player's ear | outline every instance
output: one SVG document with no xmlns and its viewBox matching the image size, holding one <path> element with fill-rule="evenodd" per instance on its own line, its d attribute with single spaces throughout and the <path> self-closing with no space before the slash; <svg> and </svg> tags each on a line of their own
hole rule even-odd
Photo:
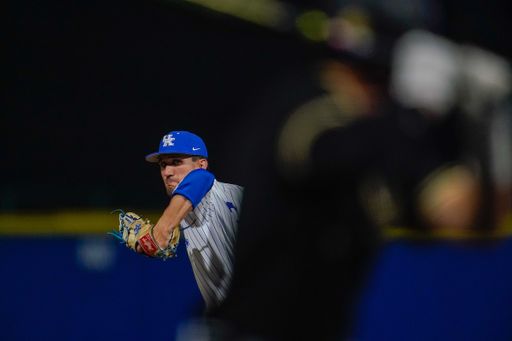
<svg viewBox="0 0 512 341">
<path fill-rule="evenodd" d="M 200 158 L 199 163 L 200 168 L 205 169 L 209 168 L 208 167 L 208 160 L 206 159 L 201 159 Z"/>
</svg>

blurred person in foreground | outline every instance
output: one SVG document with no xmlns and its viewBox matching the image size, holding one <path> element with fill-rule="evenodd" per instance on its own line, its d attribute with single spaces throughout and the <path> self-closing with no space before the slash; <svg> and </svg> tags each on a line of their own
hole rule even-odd
<svg viewBox="0 0 512 341">
<path fill-rule="evenodd" d="M 400 226 L 416 233 L 449 235 L 488 234 L 499 233 L 510 210 L 512 177 L 509 95 L 511 87 L 509 65 L 502 57 L 474 46 L 457 44 L 427 30 L 411 29 L 404 32 L 394 41 L 387 65 L 378 65 L 344 56 L 321 63 L 318 81 L 304 80 L 303 84 L 293 81 L 298 88 L 311 87 L 308 100 L 284 98 L 279 106 L 275 102 L 261 109 L 241 125 L 240 143 L 243 147 L 236 172 L 247 176 L 239 182 L 244 185 L 244 209 L 237 238 L 235 269 L 232 286 L 225 301 L 208 315 L 209 321 L 198 340 L 343 340 L 349 337 L 358 297 L 378 255 L 384 229 L 393 226 Z M 340 11 L 345 27 L 356 14 Z M 321 85 L 314 90 L 310 83 Z M 280 94 L 272 93 L 274 100 Z"/>
</svg>

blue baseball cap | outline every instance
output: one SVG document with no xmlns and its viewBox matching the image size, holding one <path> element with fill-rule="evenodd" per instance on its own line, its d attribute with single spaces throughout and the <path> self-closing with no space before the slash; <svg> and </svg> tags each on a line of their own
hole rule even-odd
<svg viewBox="0 0 512 341">
<path fill-rule="evenodd" d="M 172 154 L 176 153 L 181 154 L 198 155 L 208 157 L 206 146 L 202 139 L 196 135 L 186 131 L 173 131 L 163 137 L 160 143 L 159 150 L 158 152 L 147 155 L 146 160 L 150 162 L 159 162 L 159 156 L 163 154 Z"/>
</svg>

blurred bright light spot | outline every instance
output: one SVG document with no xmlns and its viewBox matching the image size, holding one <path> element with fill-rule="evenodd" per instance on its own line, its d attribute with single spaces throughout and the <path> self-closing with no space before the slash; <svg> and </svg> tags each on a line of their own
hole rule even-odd
<svg viewBox="0 0 512 341">
<path fill-rule="evenodd" d="M 464 91 L 462 95 L 462 104 L 463 109 L 472 115 L 477 116 L 486 110 L 490 103 L 500 102 L 509 95 L 512 90 L 512 72 L 509 62 L 505 59 L 493 53 L 474 46 L 461 46 L 462 82 Z"/>
<path fill-rule="evenodd" d="M 298 30 L 306 37 L 314 41 L 325 41 L 327 38 L 329 30 L 329 18 L 324 12 L 317 10 L 313 10 L 311 11 L 305 12 L 298 16 L 296 23 Z"/>
<path fill-rule="evenodd" d="M 77 245 L 76 254 L 78 264 L 83 268 L 90 271 L 108 271 L 115 265 L 116 257 L 116 251 L 112 242 L 103 237 L 88 237 L 81 240 Z"/>
<path fill-rule="evenodd" d="M 348 7 L 340 11 L 338 15 L 332 19 L 329 32 L 328 44 L 332 47 L 338 50 L 341 50 L 364 56 L 370 55 L 374 51 L 375 34 L 371 26 L 369 16 L 361 9 L 354 7 Z"/>
<path fill-rule="evenodd" d="M 404 35 L 397 43 L 393 53 L 392 70 L 392 89 L 395 97 L 404 107 L 424 110 L 429 113 L 438 116 L 442 116 L 452 109 L 457 99 L 457 91 L 459 68 L 459 51 L 453 43 L 443 38 L 423 30 L 413 30 Z"/>
</svg>

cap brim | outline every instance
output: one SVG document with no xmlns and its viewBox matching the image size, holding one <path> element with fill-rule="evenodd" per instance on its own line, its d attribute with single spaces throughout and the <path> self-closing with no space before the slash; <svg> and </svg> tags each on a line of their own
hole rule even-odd
<svg viewBox="0 0 512 341">
<path fill-rule="evenodd" d="M 197 154 L 181 153 L 161 153 L 157 152 L 157 153 L 150 154 L 146 156 L 146 160 L 149 162 L 153 162 L 156 163 L 160 161 L 160 156 L 165 155 L 181 155 L 185 156 L 190 155 L 190 156 L 195 155 Z"/>
<path fill-rule="evenodd" d="M 146 156 L 146 160 L 149 162 L 159 162 L 159 155 L 160 157 L 161 153 L 152 153 L 154 154 L 150 154 Z"/>
</svg>

